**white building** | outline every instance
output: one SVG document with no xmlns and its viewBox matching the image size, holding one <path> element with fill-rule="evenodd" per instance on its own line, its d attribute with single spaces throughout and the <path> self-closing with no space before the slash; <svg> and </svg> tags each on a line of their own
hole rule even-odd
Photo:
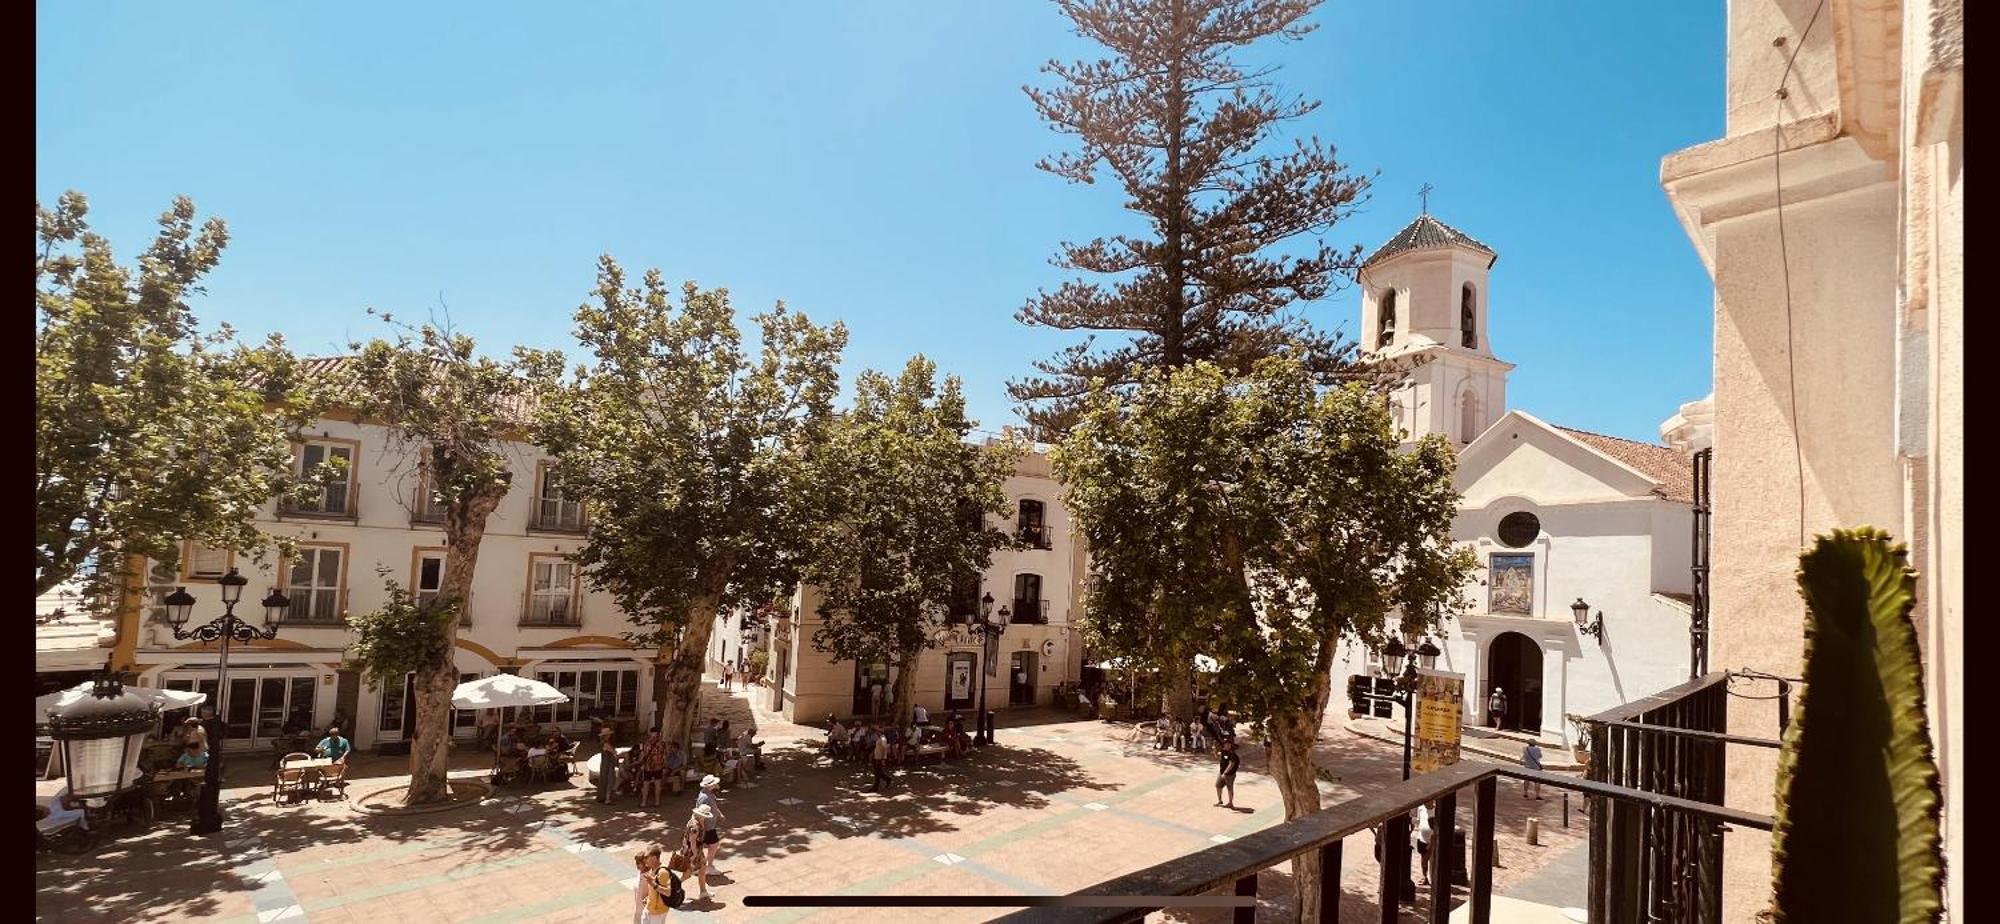
<svg viewBox="0 0 2000 924">
<path fill-rule="evenodd" d="M 347 478 L 327 486 L 313 503 L 290 508 L 272 502 L 259 515 L 260 530 L 299 541 L 296 555 L 280 560 L 273 549 L 260 555 L 189 545 L 175 574 L 152 565 L 147 588 L 155 605 L 129 613 L 116 661 L 147 686 L 215 691 L 218 645 L 176 639 L 156 600 L 181 585 L 197 598 L 190 627 L 223 614 L 216 581 L 232 566 L 251 580 L 236 614 L 257 623 L 263 613 L 257 602 L 273 588 L 282 588 L 292 602 L 275 640 L 231 645 L 228 716 L 231 746 L 264 748 L 291 723 L 320 728 L 337 719 L 360 748 L 399 743 L 414 725 L 415 703 L 408 687 L 375 691 L 343 663 L 344 651 L 355 640 L 344 620 L 384 604 L 390 579 L 420 595 L 437 591 L 444 557 L 441 509 L 430 502 L 416 454 L 394 444 L 386 428 L 347 416 L 316 420 L 294 454 L 301 472 L 331 458 L 348 462 Z M 529 442 L 506 444 L 514 482 L 487 525 L 468 605 L 456 640 L 455 663 L 464 680 L 504 671 L 544 679 L 570 693 L 573 703 L 540 709 L 536 719 L 585 731 L 593 709 L 635 720 L 650 701 L 657 650 L 633 648 L 619 636 L 633 628 L 609 595 L 587 591 L 565 555 L 580 547 L 588 517 L 549 477 L 543 454 Z M 454 716 L 454 734 L 472 736 L 477 715 L 462 712 Z M 308 360 L 314 374 L 333 374 L 343 359 Z"/>
<path fill-rule="evenodd" d="M 1488 335 L 1488 271 L 1498 257 L 1490 247 L 1424 214 L 1364 261 L 1364 345 L 1374 357 L 1423 359 L 1392 399 L 1392 412 L 1411 439 L 1439 432 L 1461 447 L 1456 487 L 1463 497 L 1452 537 L 1475 552 L 1480 564 L 1468 593 L 1473 608 L 1446 626 L 1438 668 L 1466 675 L 1466 722 L 1485 724 L 1487 697 L 1496 686 L 1507 692 L 1507 725 L 1569 742 L 1573 735 L 1565 715 L 1589 715 L 1654 693 L 1688 679 L 1692 542 L 1691 471 L 1687 456 L 1670 448 L 1553 426 L 1519 410 L 1504 413 L 1507 375 L 1513 366 L 1493 356 Z M 1335 673 L 1338 691 L 1352 674 L 1376 671 L 1372 654 L 1348 643 Z M 1602 638 L 1579 631 L 1571 608 L 1580 599 L 1602 618 Z"/>
<path fill-rule="evenodd" d="M 1045 452 L 1026 454 L 1003 486 L 1014 514 L 1004 527 L 1024 540 L 1025 549 L 997 551 L 978 587 L 967 587 L 961 609 L 969 611 L 985 593 L 994 597 L 994 608 L 1008 607 L 1012 621 L 1001 640 L 992 677 L 986 679 L 988 709 L 1051 703 L 1058 685 L 1079 680 L 1082 666 L 1081 638 L 1073 629 L 1083 562 Z M 874 712 L 896 680 L 893 665 L 838 661 L 814 649 L 811 636 L 821 623 L 819 590 L 807 584 L 796 591 L 789 608 L 765 634 L 745 638 L 738 615 L 720 615 L 708 657 L 736 663 L 745 646 L 768 646 L 770 660 L 761 705 L 797 722 L 815 722 L 832 713 L 844 718 Z M 934 712 L 956 709 L 970 714 L 976 708 L 984 654 L 976 638 L 959 627 L 949 627 L 943 645 L 925 650 L 917 661 L 912 698 Z"/>
</svg>

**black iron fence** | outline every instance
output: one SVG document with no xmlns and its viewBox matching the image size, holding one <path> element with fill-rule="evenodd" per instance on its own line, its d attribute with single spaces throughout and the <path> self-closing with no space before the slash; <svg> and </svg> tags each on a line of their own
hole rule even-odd
<svg viewBox="0 0 2000 924">
<path fill-rule="evenodd" d="M 1589 913 L 1592 921 L 1639 921 L 1693 924 L 1721 921 L 1722 820 L 1714 814 L 1628 800 L 1609 804 L 1594 798 L 1590 820 Z M 1587 778 L 1593 782 L 1670 797 L 1683 803 L 1717 807 L 1723 803 L 1727 744 L 1775 747 L 1777 742 L 1727 734 L 1727 673 L 1714 672 L 1654 695 L 1583 720 L 1590 751 Z"/>
<path fill-rule="evenodd" d="M 1340 874 L 1348 836 L 1379 828 L 1382 848 L 1373 860 L 1380 865 L 1379 915 L 1382 922 L 1402 921 L 1397 894 L 1409 877 L 1409 823 L 1416 806 L 1435 803 L 1433 844 L 1454 844 L 1457 802 L 1463 793 L 1472 800 L 1471 858 L 1468 897 L 1471 924 L 1490 924 L 1495 850 L 1494 821 L 1501 776 L 1577 792 L 1622 811 L 1684 817 L 1715 828 L 1726 823 L 1769 831 L 1771 818 L 1655 792 L 1504 765 L 1464 761 L 1243 837 L 1083 889 L 1072 896 L 1134 897 L 1130 905 L 1119 902 L 1107 907 L 1032 908 L 1006 916 L 1000 921 L 1093 924 L 1136 921 L 1165 906 L 1143 897 L 1194 896 L 1222 893 L 1255 898 L 1259 872 L 1317 853 L 1322 866 L 1319 922 L 1338 922 L 1340 914 Z M 1453 850 L 1432 850 L 1430 922 L 1443 924 L 1451 919 L 1453 878 L 1446 865 L 1455 859 Z M 1239 924 L 1255 921 L 1255 904 L 1236 908 L 1234 918 Z M 1642 917 L 1606 917 L 1593 913 L 1592 921 L 1647 920 Z"/>
</svg>

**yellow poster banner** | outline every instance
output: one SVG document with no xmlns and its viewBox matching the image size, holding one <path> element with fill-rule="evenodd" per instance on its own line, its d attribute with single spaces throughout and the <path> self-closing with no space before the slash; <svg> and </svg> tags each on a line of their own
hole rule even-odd
<svg viewBox="0 0 2000 924">
<path fill-rule="evenodd" d="M 1416 694 L 1415 739 L 1412 745 L 1411 768 L 1413 776 L 1454 764 L 1460 759 L 1460 739 L 1464 683 L 1464 675 L 1420 669 Z"/>
</svg>

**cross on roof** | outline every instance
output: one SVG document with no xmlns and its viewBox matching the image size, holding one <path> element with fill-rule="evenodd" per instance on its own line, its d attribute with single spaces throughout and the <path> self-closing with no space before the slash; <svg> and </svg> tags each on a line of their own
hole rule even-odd
<svg viewBox="0 0 2000 924">
<path fill-rule="evenodd" d="M 1428 210 L 1428 196 L 1435 188 L 1431 183 L 1425 182 L 1419 189 L 1420 202 L 1422 203 L 1422 213 L 1427 214 Z"/>
</svg>

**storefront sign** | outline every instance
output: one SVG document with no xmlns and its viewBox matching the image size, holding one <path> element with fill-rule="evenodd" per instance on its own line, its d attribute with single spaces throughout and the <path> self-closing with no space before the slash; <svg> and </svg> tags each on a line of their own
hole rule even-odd
<svg viewBox="0 0 2000 924">
<path fill-rule="evenodd" d="M 950 664 L 950 690 L 949 699 L 962 702 L 970 701 L 972 693 L 973 664 L 969 657 L 961 659 L 953 659 Z"/>
<path fill-rule="evenodd" d="M 1460 738 L 1464 683 L 1464 675 L 1420 669 L 1416 694 L 1415 739 L 1412 746 L 1411 764 L 1412 774 L 1421 774 L 1454 764 L 1460 759 Z"/>
</svg>

